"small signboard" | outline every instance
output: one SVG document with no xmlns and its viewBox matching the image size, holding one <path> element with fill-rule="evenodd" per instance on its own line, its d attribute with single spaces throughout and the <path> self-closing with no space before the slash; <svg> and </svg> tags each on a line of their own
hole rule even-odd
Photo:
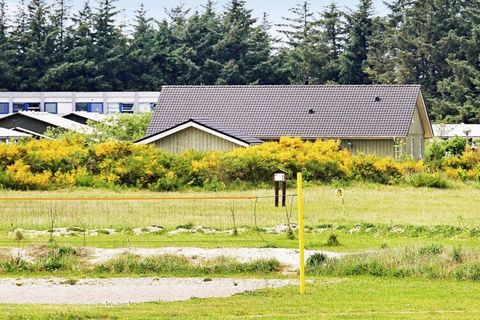
<svg viewBox="0 0 480 320">
<path fill-rule="evenodd" d="M 274 176 L 274 182 L 285 182 L 286 180 L 286 174 L 284 173 L 275 173 Z"/>
</svg>

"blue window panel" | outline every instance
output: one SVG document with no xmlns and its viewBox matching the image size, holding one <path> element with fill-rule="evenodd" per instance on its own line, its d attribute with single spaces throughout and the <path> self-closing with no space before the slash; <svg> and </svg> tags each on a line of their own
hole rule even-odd
<svg viewBox="0 0 480 320">
<path fill-rule="evenodd" d="M 0 103 L 0 114 L 8 114 L 9 112 L 9 103 Z"/>
<path fill-rule="evenodd" d="M 83 111 L 92 112 L 103 113 L 103 103 L 76 103 L 75 110 L 76 111 Z"/>
<path fill-rule="evenodd" d="M 88 111 L 88 103 L 76 103 L 75 107 L 75 111 Z"/>
<path fill-rule="evenodd" d="M 55 114 L 58 113 L 58 104 L 53 102 L 44 102 L 45 112 L 51 113 Z"/>
<path fill-rule="evenodd" d="M 134 104 L 128 104 L 120 103 L 120 112 L 123 113 L 133 113 L 134 111 Z"/>
<path fill-rule="evenodd" d="M 40 111 L 40 103 L 14 103 L 13 106 L 13 112 L 26 111 Z"/>
<path fill-rule="evenodd" d="M 90 112 L 103 113 L 103 103 L 89 103 L 89 106 L 88 111 Z"/>
</svg>

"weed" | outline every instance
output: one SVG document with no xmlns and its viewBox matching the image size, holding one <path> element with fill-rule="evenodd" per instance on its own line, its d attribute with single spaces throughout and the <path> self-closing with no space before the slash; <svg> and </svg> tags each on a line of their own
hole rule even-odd
<svg viewBox="0 0 480 320">
<path fill-rule="evenodd" d="M 337 235 L 332 233 L 333 234 L 330 234 L 326 244 L 328 246 L 339 246 L 340 244 Z"/>
<path fill-rule="evenodd" d="M 306 264 L 308 268 L 316 268 L 325 263 L 328 259 L 328 257 L 324 254 L 320 253 L 316 253 L 312 255 L 307 259 Z"/>
<path fill-rule="evenodd" d="M 442 253 L 444 249 L 443 246 L 435 244 L 431 244 L 431 245 L 419 248 L 419 254 L 422 255 L 438 255 Z"/>
<path fill-rule="evenodd" d="M 287 231 L 286 236 L 287 234 L 287 239 L 292 240 L 296 239 L 295 238 L 295 236 L 293 231 L 290 227 Z"/>
<path fill-rule="evenodd" d="M 178 230 L 179 229 L 185 229 L 189 230 L 193 229 L 195 225 L 191 222 L 187 222 L 189 223 L 179 225 L 175 228 Z"/>
<path fill-rule="evenodd" d="M 463 259 L 462 256 L 462 248 L 460 247 L 455 247 L 452 252 L 452 257 L 453 261 L 458 262 L 456 263 L 461 263 Z"/>
</svg>

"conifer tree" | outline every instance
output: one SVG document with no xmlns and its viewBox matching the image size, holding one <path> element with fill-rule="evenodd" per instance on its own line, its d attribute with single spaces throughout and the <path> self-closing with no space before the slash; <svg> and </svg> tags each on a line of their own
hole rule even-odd
<svg viewBox="0 0 480 320">
<path fill-rule="evenodd" d="M 153 57 L 155 31 L 153 27 L 153 19 L 147 17 L 147 13 L 143 4 L 141 4 L 140 8 L 136 11 L 135 22 L 133 26 L 133 37 L 129 46 L 128 53 L 128 61 L 129 69 L 126 87 L 138 90 L 155 90 L 159 88 L 154 88 L 155 79 L 152 79 L 154 66 L 152 59 Z"/>
<path fill-rule="evenodd" d="M 7 11 L 7 5 L 5 0 L 0 0 L 0 91 L 9 89 L 11 84 L 10 85 L 10 80 L 12 76 L 11 71 L 10 58 L 9 53 L 11 52 L 9 46 L 8 30 Z"/>
<path fill-rule="evenodd" d="M 367 84 L 371 82 L 368 76 L 365 72 L 366 65 L 372 32 L 373 23 L 372 14 L 372 0 L 360 0 L 360 4 L 358 10 L 347 16 L 348 22 L 348 34 L 346 46 L 340 61 L 340 82 L 344 84 Z"/>
</svg>

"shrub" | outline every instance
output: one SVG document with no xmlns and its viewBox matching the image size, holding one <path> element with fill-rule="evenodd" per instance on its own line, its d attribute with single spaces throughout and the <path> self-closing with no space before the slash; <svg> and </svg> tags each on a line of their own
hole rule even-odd
<svg viewBox="0 0 480 320">
<path fill-rule="evenodd" d="M 324 264 L 328 259 L 328 258 L 325 254 L 319 253 L 315 253 L 308 258 L 306 262 L 307 267 L 313 269 L 318 267 Z"/>
<path fill-rule="evenodd" d="M 328 246 L 339 246 L 340 244 L 338 240 L 338 236 L 337 235 L 332 233 L 333 234 L 330 234 L 326 244 Z"/>
<path fill-rule="evenodd" d="M 423 187 L 436 188 L 445 189 L 450 187 L 450 185 L 448 181 L 442 176 L 438 174 L 421 173 L 417 173 L 417 174 L 412 175 L 409 180 L 410 184 L 415 187 Z"/>
<path fill-rule="evenodd" d="M 447 178 L 466 180 L 480 180 L 480 152 L 469 150 L 459 152 L 461 146 L 460 141 L 447 142 L 435 142 L 432 152 L 441 147 L 442 152 L 446 150 L 453 150 L 450 156 L 433 156 L 434 161 L 426 162 L 409 159 L 397 161 L 389 157 L 382 157 L 359 155 L 350 155 L 348 151 L 341 148 L 340 141 L 332 140 L 303 141 L 297 138 L 281 138 L 279 142 L 270 142 L 247 148 L 240 148 L 225 152 L 186 152 L 182 154 L 173 154 L 148 146 L 111 140 L 103 141 L 96 141 L 77 134 L 64 134 L 57 140 L 29 140 L 15 145 L 5 144 L 0 145 L 0 187 L 22 190 L 45 190 L 78 186 L 115 188 L 122 187 L 144 188 L 159 191 L 175 191 L 190 187 L 198 187 L 210 190 L 239 189 L 271 185 L 272 173 L 280 168 L 287 171 L 291 183 L 296 172 L 302 172 L 306 181 L 329 183 L 347 184 L 353 181 L 367 181 L 384 184 L 392 184 L 405 180 L 416 186 L 425 187 L 445 188 L 449 187 Z"/>
</svg>

